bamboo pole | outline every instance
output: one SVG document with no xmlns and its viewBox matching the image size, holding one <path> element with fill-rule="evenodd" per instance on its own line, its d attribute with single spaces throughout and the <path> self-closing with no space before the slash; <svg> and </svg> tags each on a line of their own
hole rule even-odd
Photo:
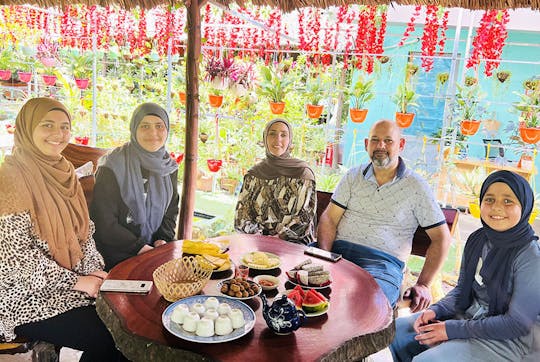
<svg viewBox="0 0 540 362">
<path fill-rule="evenodd" d="M 197 173 L 197 163 L 198 155 L 197 142 L 199 111 L 199 87 L 198 83 L 199 63 L 201 52 L 201 28 L 200 9 L 202 1 L 194 0 L 186 1 L 187 13 L 188 39 L 187 44 L 186 79 L 186 91 L 187 95 L 186 106 L 185 161 L 184 177 L 182 188 L 182 195 L 177 235 L 178 239 L 188 239 L 192 237 L 192 233 L 193 217 L 195 205 L 195 196 Z"/>
</svg>

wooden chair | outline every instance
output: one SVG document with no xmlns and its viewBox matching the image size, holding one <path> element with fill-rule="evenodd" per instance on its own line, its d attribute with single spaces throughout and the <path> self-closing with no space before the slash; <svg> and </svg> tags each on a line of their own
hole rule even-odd
<svg viewBox="0 0 540 362">
<path fill-rule="evenodd" d="M 62 153 L 67 160 L 73 163 L 76 169 L 91 160 L 93 164 L 93 173 L 96 171 L 99 158 L 106 154 L 110 150 L 106 149 L 93 147 L 69 143 Z M 93 174 L 92 175 L 82 177 L 79 180 L 83 189 L 87 201 L 88 207 L 91 204 L 93 196 L 93 190 L 95 183 L 95 178 Z"/>
</svg>

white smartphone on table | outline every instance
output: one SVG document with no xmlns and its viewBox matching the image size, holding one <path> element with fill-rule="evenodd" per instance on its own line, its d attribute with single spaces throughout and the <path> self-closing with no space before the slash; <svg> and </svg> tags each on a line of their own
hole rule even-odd
<svg viewBox="0 0 540 362">
<path fill-rule="evenodd" d="M 324 250 L 319 248 L 313 247 L 309 247 L 303 252 L 308 255 L 309 255 L 323 259 L 334 262 L 336 262 L 342 258 L 342 255 Z"/>
<path fill-rule="evenodd" d="M 110 292 L 115 292 L 138 293 L 145 294 L 149 293 L 152 287 L 153 283 L 152 281 L 132 280 L 122 280 L 106 279 L 102 284 L 99 291 Z"/>
</svg>

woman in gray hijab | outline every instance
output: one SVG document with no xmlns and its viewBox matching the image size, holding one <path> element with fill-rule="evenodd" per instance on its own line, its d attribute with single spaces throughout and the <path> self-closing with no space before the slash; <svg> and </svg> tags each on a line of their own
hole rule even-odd
<svg viewBox="0 0 540 362">
<path fill-rule="evenodd" d="M 266 158 L 251 168 L 245 176 L 236 208 L 235 223 L 235 229 L 240 232 L 254 234 L 272 235 L 296 243 L 307 244 L 314 241 L 314 225 L 316 206 L 315 176 L 305 161 L 291 157 L 290 153 L 293 137 L 292 130 L 288 122 L 283 119 L 274 119 L 266 125 L 263 135 L 266 153 Z"/>
<path fill-rule="evenodd" d="M 178 209 L 179 196 L 177 189 L 177 177 L 178 167 L 165 148 L 169 130 L 169 119 L 165 110 L 157 104 L 145 103 L 136 108 L 130 122 L 130 141 L 114 150 L 100 160 L 96 175 L 96 181 L 90 214 L 96 228 L 94 236 L 97 247 L 105 259 L 107 270 L 125 259 L 150 250 L 174 239 Z"/>
</svg>

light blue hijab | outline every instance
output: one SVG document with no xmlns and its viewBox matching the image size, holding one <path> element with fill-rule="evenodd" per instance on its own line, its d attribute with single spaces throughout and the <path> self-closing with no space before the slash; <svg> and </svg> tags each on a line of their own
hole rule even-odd
<svg viewBox="0 0 540 362">
<path fill-rule="evenodd" d="M 133 113 L 130 124 L 131 141 L 116 149 L 100 160 L 100 165 L 111 169 L 115 175 L 119 186 L 122 199 L 129 209 L 134 223 L 141 226 L 141 237 L 150 245 L 152 241 L 152 236 L 160 226 L 173 194 L 173 186 L 169 175 L 177 170 L 178 166 L 166 150 L 164 146 L 155 152 L 149 152 L 142 148 L 136 139 L 137 128 L 144 117 L 148 115 L 156 116 L 163 120 L 169 132 L 169 119 L 166 111 L 158 105 L 153 103 L 143 103 L 137 107 Z M 145 200 L 144 193 L 144 186 L 141 168 L 149 171 L 147 195 Z"/>
</svg>

